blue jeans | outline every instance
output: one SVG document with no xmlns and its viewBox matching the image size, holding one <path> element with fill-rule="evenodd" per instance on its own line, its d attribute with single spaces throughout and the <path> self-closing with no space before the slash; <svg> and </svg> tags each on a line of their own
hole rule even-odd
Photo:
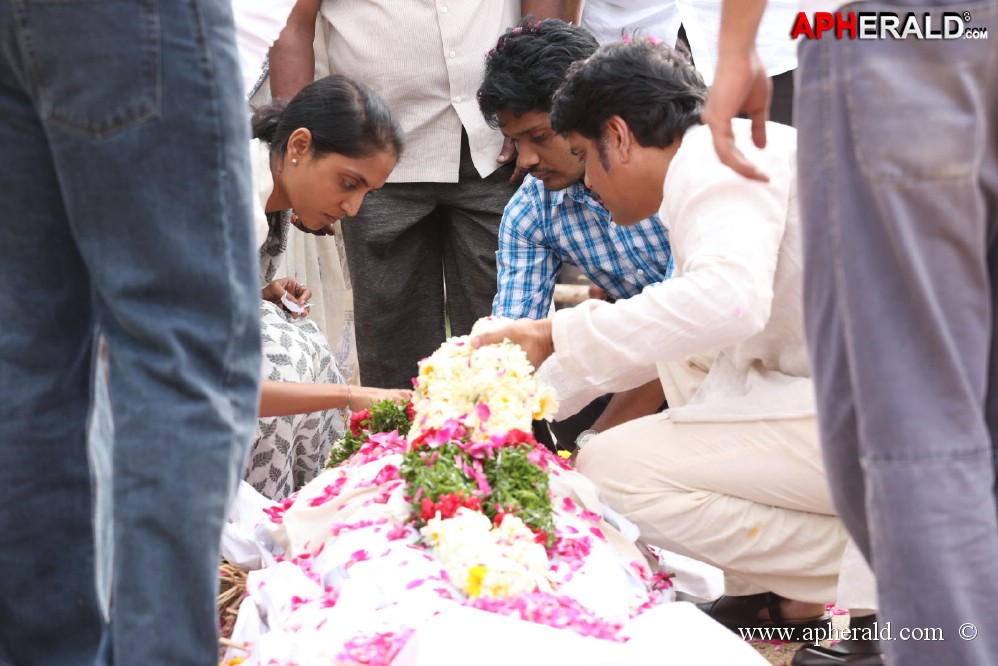
<svg viewBox="0 0 998 666">
<path fill-rule="evenodd" d="M 0 663 L 7 665 L 120 663 L 217 665 L 216 599 L 219 538 L 226 507 L 240 477 L 253 433 L 259 391 L 260 335 L 248 144 L 249 132 L 235 47 L 231 5 L 225 0 L 187 0 L 171 3 L 142 0 L 60 2 L 8 0 L 0 4 L 0 211 L 0 498 Z M 95 589 L 94 489 L 88 464 L 86 428 L 91 405 L 94 334 L 98 327 L 107 341 L 113 440 L 97 436 L 91 445 L 109 447 L 94 458 L 111 460 L 110 517 L 113 545 L 110 622 L 101 617 Z"/>
<path fill-rule="evenodd" d="M 998 635 L 993 614 L 998 600 L 998 512 L 995 459 L 998 436 L 998 77 L 998 2 L 956 3 L 948 9 L 972 15 L 971 25 L 988 29 L 989 39 L 936 40 L 806 41 L 800 47 L 797 109 L 800 189 L 805 249 L 805 320 L 818 398 L 825 463 L 837 511 L 877 574 L 881 626 L 889 620 L 895 639 L 902 630 L 941 629 L 943 641 L 882 641 L 889 665 L 978 666 L 998 663 Z M 851 8 L 866 11 L 927 12 L 921 1 L 899 8 L 871 1 Z M 941 9 L 928 9 L 939 26 Z"/>
</svg>

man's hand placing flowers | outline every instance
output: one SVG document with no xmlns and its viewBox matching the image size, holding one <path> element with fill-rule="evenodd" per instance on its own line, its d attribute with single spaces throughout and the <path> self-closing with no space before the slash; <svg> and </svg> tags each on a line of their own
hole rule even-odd
<svg viewBox="0 0 998 666">
<path fill-rule="evenodd" d="M 515 320 L 505 319 L 490 319 L 480 320 L 475 326 L 472 332 L 471 343 L 474 348 L 502 342 L 505 338 L 520 346 L 526 354 L 529 361 L 535 370 L 550 356 L 555 352 L 552 334 L 552 320 L 549 318 L 540 320 L 524 319 Z"/>
</svg>

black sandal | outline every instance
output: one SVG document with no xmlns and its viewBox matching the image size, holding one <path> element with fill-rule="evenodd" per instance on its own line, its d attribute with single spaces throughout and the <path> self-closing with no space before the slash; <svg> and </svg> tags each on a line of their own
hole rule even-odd
<svg viewBox="0 0 998 666">
<path fill-rule="evenodd" d="M 697 605 L 710 617 L 747 640 L 772 640 L 794 642 L 814 641 L 816 636 L 825 637 L 830 636 L 831 618 L 827 613 L 817 618 L 798 620 L 788 620 L 783 616 L 781 608 L 782 597 L 770 592 L 760 594 L 741 596 L 723 596 L 712 602 Z M 777 630 L 770 633 L 752 632 L 746 630 L 771 628 Z M 759 617 L 762 610 L 768 610 L 769 618 Z M 820 634 L 816 632 L 819 628 L 824 631 Z"/>
<path fill-rule="evenodd" d="M 829 646 L 811 645 L 805 646 L 794 654 L 791 666 L 882 666 L 883 662 L 882 655 L 877 634 L 877 615 L 851 618 L 848 637 L 838 641 Z"/>
</svg>

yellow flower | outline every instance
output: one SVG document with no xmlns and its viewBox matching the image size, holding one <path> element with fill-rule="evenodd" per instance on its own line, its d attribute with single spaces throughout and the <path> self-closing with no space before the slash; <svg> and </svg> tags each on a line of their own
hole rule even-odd
<svg viewBox="0 0 998 666">
<path fill-rule="evenodd" d="M 473 565 L 468 570 L 468 580 L 466 588 L 467 594 L 472 597 L 477 597 L 481 594 L 482 582 L 488 573 L 488 568 L 482 565 Z"/>
</svg>

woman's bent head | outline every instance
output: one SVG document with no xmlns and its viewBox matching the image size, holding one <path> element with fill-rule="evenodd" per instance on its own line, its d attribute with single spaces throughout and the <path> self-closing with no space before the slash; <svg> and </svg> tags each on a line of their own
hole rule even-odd
<svg viewBox="0 0 998 666">
<path fill-rule="evenodd" d="M 322 78 L 307 85 L 291 101 L 277 100 L 259 109 L 253 116 L 253 135 L 269 144 L 271 149 L 271 170 L 274 177 L 274 195 L 271 199 L 279 208 L 293 208 L 304 227 L 319 230 L 344 217 L 355 216 L 367 193 L 382 186 L 398 161 L 403 146 L 401 128 L 386 102 L 364 84 L 338 74 Z"/>
</svg>

